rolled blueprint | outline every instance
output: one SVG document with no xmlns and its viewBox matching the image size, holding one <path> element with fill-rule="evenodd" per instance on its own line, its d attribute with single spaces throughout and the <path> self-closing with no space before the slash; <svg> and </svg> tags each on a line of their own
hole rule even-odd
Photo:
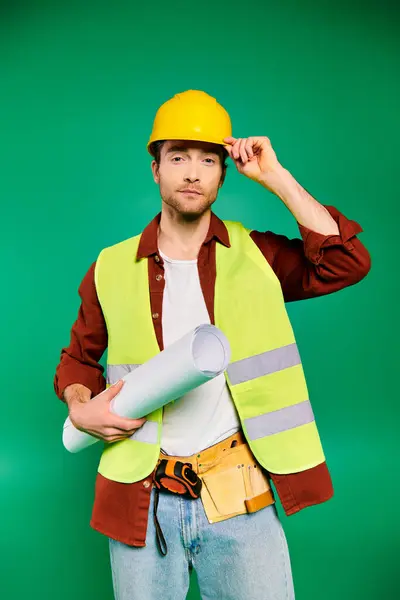
<svg viewBox="0 0 400 600">
<path fill-rule="evenodd" d="M 124 379 L 124 384 L 121 390 L 110 402 L 110 411 L 122 417 L 141 418 L 170 402 L 179 398 L 188 392 L 219 375 L 226 370 L 230 360 L 230 347 L 227 339 L 220 329 L 210 324 L 202 324 L 169 346 L 142 365 L 122 365 L 117 368 L 126 370 L 123 376 L 119 375 L 117 379 Z M 75 453 L 101 440 L 74 427 L 68 416 L 63 427 L 63 444 L 68 451 Z M 89 401 L 95 401 L 95 397 Z"/>
</svg>

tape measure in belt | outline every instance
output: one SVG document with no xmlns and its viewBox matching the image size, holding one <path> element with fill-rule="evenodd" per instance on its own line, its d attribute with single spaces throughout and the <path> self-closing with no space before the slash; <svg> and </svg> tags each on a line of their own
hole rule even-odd
<svg viewBox="0 0 400 600">
<path fill-rule="evenodd" d="M 168 459 L 161 459 L 158 463 L 154 477 L 154 482 L 157 489 L 162 490 L 181 495 L 188 498 L 194 499 L 199 498 L 202 485 L 202 481 L 192 468 L 192 464 Z"/>
</svg>

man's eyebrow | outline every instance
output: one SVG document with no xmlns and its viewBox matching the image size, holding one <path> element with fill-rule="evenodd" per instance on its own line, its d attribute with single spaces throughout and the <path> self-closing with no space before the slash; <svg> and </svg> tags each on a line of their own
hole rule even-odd
<svg viewBox="0 0 400 600">
<path fill-rule="evenodd" d="M 174 152 L 179 151 L 187 152 L 188 148 L 184 146 L 180 146 L 176 145 L 175 146 L 171 146 L 167 151 L 166 154 Z"/>
<path fill-rule="evenodd" d="M 174 152 L 188 152 L 189 148 L 186 146 L 182 146 L 174 145 L 176 146 L 172 146 L 166 151 L 166 155 Z M 204 149 L 201 150 L 203 154 L 217 154 L 219 153 L 215 150 L 202 150 Z"/>
</svg>

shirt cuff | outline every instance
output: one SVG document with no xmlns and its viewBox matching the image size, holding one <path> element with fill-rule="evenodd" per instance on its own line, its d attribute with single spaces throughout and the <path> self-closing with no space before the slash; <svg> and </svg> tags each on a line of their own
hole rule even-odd
<svg viewBox="0 0 400 600">
<path fill-rule="evenodd" d="M 354 246 L 350 240 L 359 233 L 363 231 L 362 227 L 356 221 L 348 219 L 337 209 L 333 206 L 323 205 L 329 212 L 337 224 L 339 229 L 339 235 L 325 235 L 314 231 L 297 222 L 301 236 L 304 242 L 304 251 L 308 260 L 315 264 L 319 264 L 321 262 L 323 255 L 322 249 L 334 245 L 342 245 L 350 252 L 354 250 Z"/>
<path fill-rule="evenodd" d="M 91 397 L 96 396 L 106 388 L 106 381 L 101 371 L 78 363 L 66 368 L 64 374 L 63 372 L 62 366 L 54 379 L 54 390 L 59 399 L 65 402 L 63 395 L 65 388 L 69 385 L 77 383 L 84 385 L 92 391 Z"/>
</svg>

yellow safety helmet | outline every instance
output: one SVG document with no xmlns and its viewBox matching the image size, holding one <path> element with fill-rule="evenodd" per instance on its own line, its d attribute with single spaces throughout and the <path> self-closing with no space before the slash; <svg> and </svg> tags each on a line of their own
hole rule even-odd
<svg viewBox="0 0 400 600">
<path fill-rule="evenodd" d="M 147 145 L 148 152 L 153 155 L 151 144 L 156 141 L 167 140 L 191 140 L 208 142 L 226 146 L 223 139 L 232 135 L 232 129 L 230 117 L 226 110 L 218 103 L 216 99 L 203 91 L 195 90 L 190 90 L 177 94 L 160 106 L 156 114 L 151 135 Z"/>
</svg>

